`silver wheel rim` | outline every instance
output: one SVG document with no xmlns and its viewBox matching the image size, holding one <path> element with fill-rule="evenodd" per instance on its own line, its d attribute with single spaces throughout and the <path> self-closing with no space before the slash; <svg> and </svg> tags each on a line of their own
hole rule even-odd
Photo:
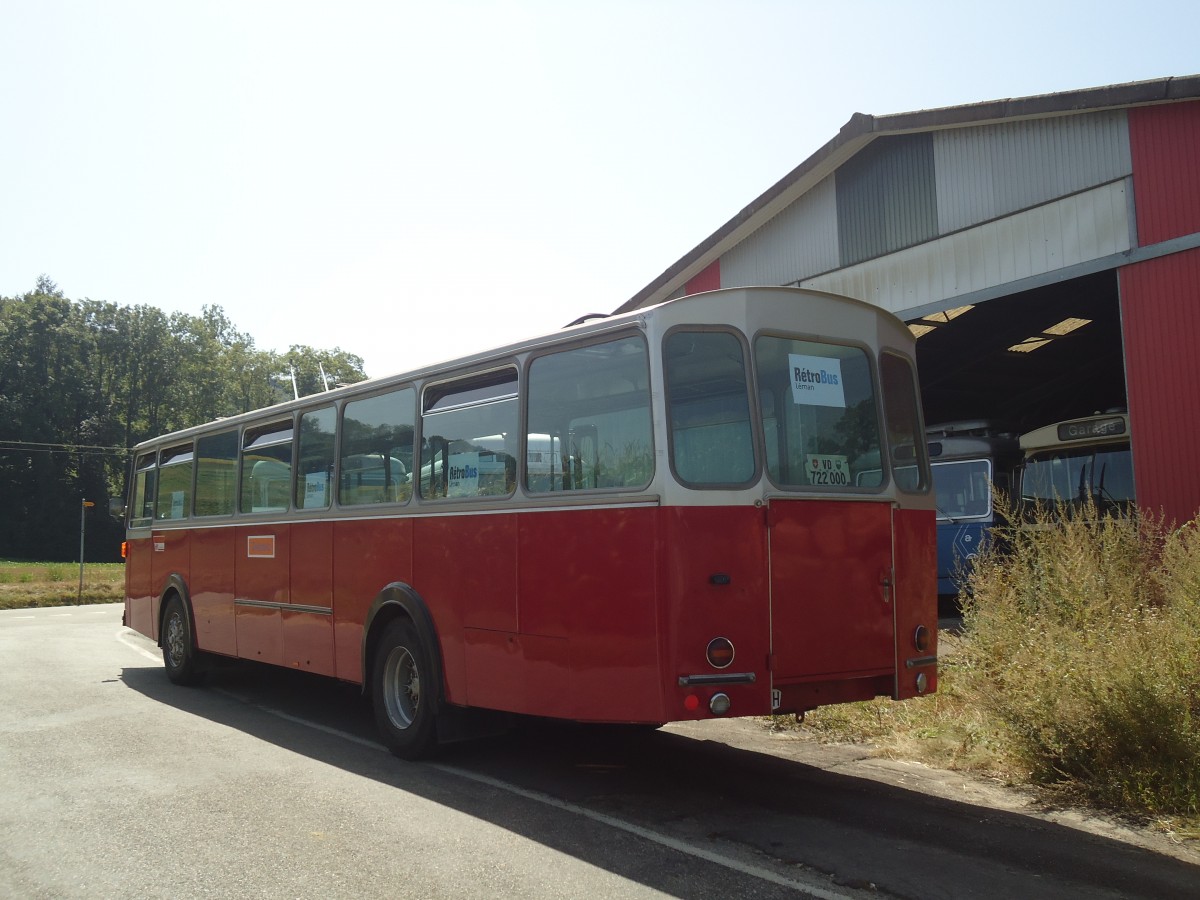
<svg viewBox="0 0 1200 900">
<path fill-rule="evenodd" d="M 168 617 L 165 635 L 165 642 L 171 666 L 177 668 L 182 664 L 184 658 L 186 633 L 181 615 L 174 613 Z"/>
<path fill-rule="evenodd" d="M 414 657 L 405 646 L 391 649 L 386 661 L 383 676 L 384 701 L 389 720 L 397 729 L 404 730 L 411 726 L 419 708 L 420 688 L 420 674 Z"/>
</svg>

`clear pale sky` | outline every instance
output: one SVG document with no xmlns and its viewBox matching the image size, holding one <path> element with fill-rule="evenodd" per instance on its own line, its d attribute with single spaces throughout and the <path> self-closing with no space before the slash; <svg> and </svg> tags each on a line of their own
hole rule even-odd
<svg viewBox="0 0 1200 900">
<path fill-rule="evenodd" d="M 382 375 L 557 328 L 583 313 L 612 311 L 827 141 L 856 111 L 880 115 L 1200 72 L 1200 3 L 908 2 L 653 2 L 240 2 L 0 0 L 0 296 L 24 294 L 44 272 L 67 296 L 196 313 L 216 303 L 265 350 L 304 344 L 360 354 L 370 375 Z"/>
</svg>

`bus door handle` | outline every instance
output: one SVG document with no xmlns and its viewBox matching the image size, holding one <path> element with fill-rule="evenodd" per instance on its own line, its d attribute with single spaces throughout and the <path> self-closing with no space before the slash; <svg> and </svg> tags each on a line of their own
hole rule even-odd
<svg viewBox="0 0 1200 900">
<path fill-rule="evenodd" d="M 891 592 L 893 584 L 890 572 L 886 571 L 881 575 L 880 584 L 882 588 L 883 600 L 886 604 L 891 602 Z"/>
</svg>

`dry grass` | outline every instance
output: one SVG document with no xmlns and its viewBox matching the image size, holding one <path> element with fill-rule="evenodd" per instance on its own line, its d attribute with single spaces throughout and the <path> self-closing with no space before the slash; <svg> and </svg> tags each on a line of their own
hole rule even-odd
<svg viewBox="0 0 1200 900">
<path fill-rule="evenodd" d="M 79 601 L 85 604 L 120 602 L 124 595 L 124 563 L 90 563 L 85 565 L 82 595 L 80 591 L 78 564 L 27 562 L 0 560 L 0 609 L 13 609 L 72 605 Z"/>
<path fill-rule="evenodd" d="M 873 742 L 881 753 L 1041 786 L 1082 802 L 1159 824 L 1187 837 L 1200 837 L 1200 529 L 1195 522 L 1171 532 L 1151 518 L 1117 519 L 1085 516 L 1006 529 L 1002 550 L 993 549 L 977 558 L 965 596 L 963 635 L 943 635 L 938 693 L 899 705 L 887 700 L 817 710 L 809 714 L 804 730 L 826 740 Z"/>
</svg>

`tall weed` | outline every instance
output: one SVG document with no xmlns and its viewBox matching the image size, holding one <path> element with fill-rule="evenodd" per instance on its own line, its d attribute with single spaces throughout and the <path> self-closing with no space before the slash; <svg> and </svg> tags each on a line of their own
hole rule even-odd
<svg viewBox="0 0 1200 900">
<path fill-rule="evenodd" d="M 1038 782 L 1064 786 L 1095 802 L 1120 809 L 1160 817 L 1200 815 L 1200 533 L 1195 522 L 1170 533 L 1154 517 L 1106 518 L 1086 509 L 1071 516 L 1043 515 L 1031 523 L 1010 523 L 977 559 L 963 596 L 964 637 L 958 669 L 959 687 L 980 712 L 995 721 L 997 743 Z"/>
</svg>

